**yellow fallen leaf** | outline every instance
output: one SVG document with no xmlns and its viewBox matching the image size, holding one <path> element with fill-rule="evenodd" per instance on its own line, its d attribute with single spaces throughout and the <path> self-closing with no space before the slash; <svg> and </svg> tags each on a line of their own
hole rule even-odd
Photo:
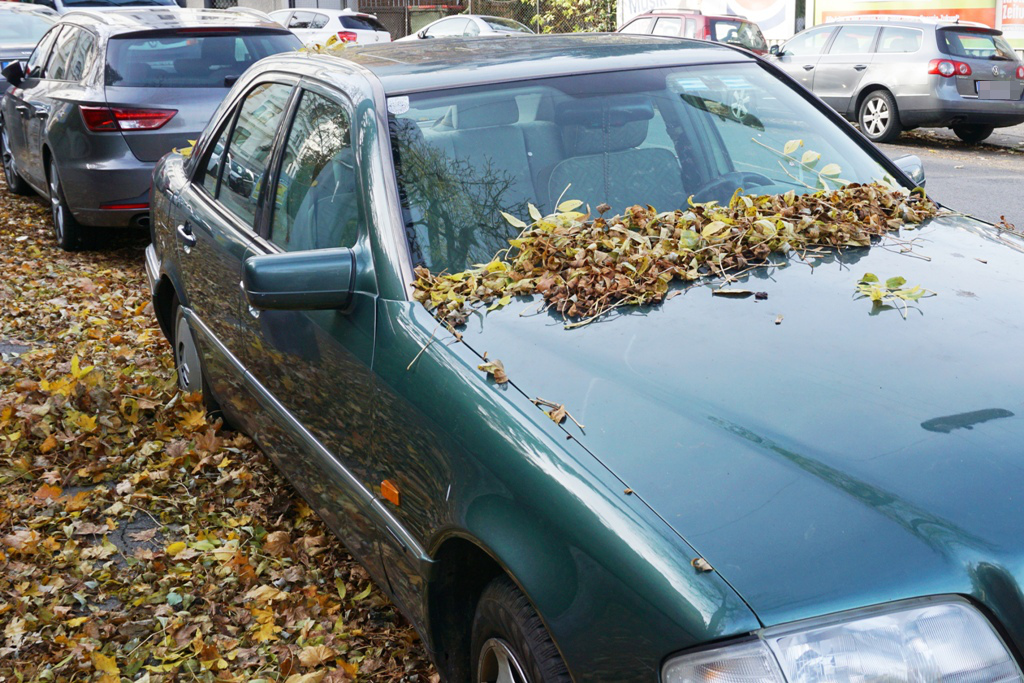
<svg viewBox="0 0 1024 683">
<path fill-rule="evenodd" d="M 172 556 L 172 557 L 182 552 L 187 547 L 184 542 L 178 541 L 180 542 L 174 542 L 168 545 L 165 549 L 168 555 Z"/>
<path fill-rule="evenodd" d="M 61 487 L 44 483 L 33 493 L 33 497 L 42 502 L 49 501 L 53 501 L 59 498 L 62 493 Z"/>
<path fill-rule="evenodd" d="M 278 600 L 285 600 L 289 594 L 269 585 L 261 585 L 251 589 L 245 594 L 244 599 L 254 601 L 260 603 L 269 603 Z"/>
<path fill-rule="evenodd" d="M 103 654 L 99 652 L 92 652 L 91 657 L 94 668 L 99 672 L 110 674 L 119 675 L 120 671 L 114 658 Z"/>
<path fill-rule="evenodd" d="M 326 675 L 327 671 L 325 670 L 316 672 L 312 672 L 304 674 L 294 674 L 286 679 L 285 683 L 319 683 Z"/>
<path fill-rule="evenodd" d="M 88 621 L 88 617 L 79 617 L 70 619 L 65 622 L 68 627 L 75 628 L 79 626 Z"/>
<path fill-rule="evenodd" d="M 50 452 L 56 448 L 58 444 L 56 439 L 53 435 L 49 435 L 40 446 L 39 449 L 40 453 L 46 454 Z"/>
<path fill-rule="evenodd" d="M 325 645 L 305 646 L 300 652 L 298 657 L 301 665 L 310 667 L 319 665 L 329 661 L 338 655 L 336 651 Z"/>
</svg>

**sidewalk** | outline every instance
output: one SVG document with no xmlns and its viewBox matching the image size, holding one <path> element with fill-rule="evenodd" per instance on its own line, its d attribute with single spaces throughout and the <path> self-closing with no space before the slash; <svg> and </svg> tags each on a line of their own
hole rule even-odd
<svg viewBox="0 0 1024 683">
<path fill-rule="evenodd" d="M 993 135 L 976 148 L 982 151 L 987 145 L 1015 151 L 1024 152 L 1024 123 L 1016 126 L 996 129 Z M 908 134 L 929 140 L 953 143 L 966 146 L 950 128 L 919 128 Z"/>
</svg>

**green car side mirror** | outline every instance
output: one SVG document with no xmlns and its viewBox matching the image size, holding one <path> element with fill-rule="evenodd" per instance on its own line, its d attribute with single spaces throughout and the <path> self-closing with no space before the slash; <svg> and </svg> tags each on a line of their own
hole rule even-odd
<svg viewBox="0 0 1024 683">
<path fill-rule="evenodd" d="M 291 252 L 249 257 L 244 264 L 242 284 L 248 303 L 256 309 L 281 310 L 317 310 L 345 308 L 351 301 L 355 285 L 355 254 L 349 247 L 309 251 Z"/>
</svg>

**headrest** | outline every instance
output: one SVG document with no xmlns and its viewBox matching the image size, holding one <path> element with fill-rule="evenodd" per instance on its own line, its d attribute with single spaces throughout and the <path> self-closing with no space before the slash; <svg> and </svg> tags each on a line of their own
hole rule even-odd
<svg viewBox="0 0 1024 683">
<path fill-rule="evenodd" d="M 614 100 L 602 98 L 587 98 L 575 100 L 560 106 L 556 113 L 556 122 L 560 125 L 582 125 L 592 128 L 601 125 L 620 126 L 630 122 L 651 120 L 654 116 L 653 104 L 649 96 L 642 95 L 620 95 Z"/>
<path fill-rule="evenodd" d="M 556 119 L 562 128 L 563 143 L 570 156 L 577 156 L 621 151 L 637 147 L 647 138 L 648 122 L 654 115 L 653 104 L 648 96 L 618 96 L 614 101 L 608 100 L 583 99 L 567 104 L 557 110 Z"/>
<path fill-rule="evenodd" d="M 518 105 L 514 97 L 504 97 L 481 100 L 476 102 L 461 103 L 457 106 L 456 117 L 456 127 L 461 130 L 515 124 L 519 119 L 519 110 Z"/>
</svg>

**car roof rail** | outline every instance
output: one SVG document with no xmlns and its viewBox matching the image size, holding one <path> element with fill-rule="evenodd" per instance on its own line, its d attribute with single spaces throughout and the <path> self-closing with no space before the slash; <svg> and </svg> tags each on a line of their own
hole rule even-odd
<svg viewBox="0 0 1024 683">
<path fill-rule="evenodd" d="M 105 16 L 102 11 L 92 11 L 85 9 L 78 9 L 65 12 L 60 18 L 77 17 L 84 17 L 103 24 L 110 24 L 109 18 Z"/>
<path fill-rule="evenodd" d="M 652 8 L 649 12 L 650 14 L 665 13 L 683 13 L 699 15 L 703 14 L 702 10 L 684 7 L 661 7 L 657 8 Z"/>
</svg>

